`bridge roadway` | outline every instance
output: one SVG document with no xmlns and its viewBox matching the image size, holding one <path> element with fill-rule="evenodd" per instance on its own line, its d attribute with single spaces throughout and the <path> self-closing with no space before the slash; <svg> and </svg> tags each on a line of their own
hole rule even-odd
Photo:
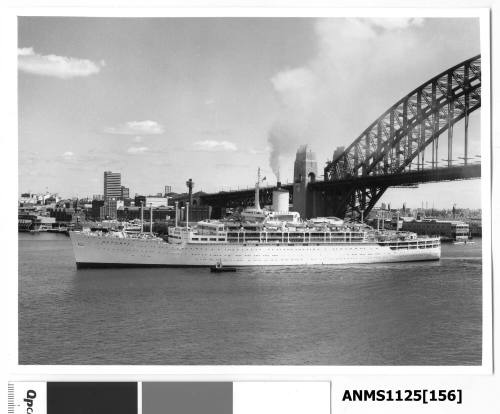
<svg viewBox="0 0 500 414">
<path fill-rule="evenodd" d="M 408 171 L 396 174 L 382 175 L 376 175 L 353 177 L 341 180 L 323 181 L 319 181 L 309 184 L 310 189 L 316 191 L 328 190 L 334 188 L 342 187 L 359 188 L 385 186 L 400 186 L 433 182 L 461 180 L 472 179 L 481 177 L 481 164 L 470 164 L 465 165 Z"/>
<path fill-rule="evenodd" d="M 466 165 L 409 171 L 397 174 L 383 175 L 377 175 L 353 177 L 336 181 L 319 181 L 313 182 L 308 185 L 309 192 L 326 192 L 333 191 L 337 189 L 348 188 L 384 187 L 401 186 L 433 182 L 448 181 L 472 179 L 481 177 L 481 164 L 470 164 Z M 240 206 L 248 206 L 253 205 L 255 192 L 254 188 L 234 191 L 224 191 L 216 193 L 203 194 L 199 196 L 201 204 L 216 207 L 227 207 L 232 208 Z M 272 201 L 272 192 L 278 187 L 274 186 L 260 188 L 260 202 L 264 205 L 269 205 Z M 281 188 L 290 192 L 290 202 L 293 203 L 293 184 L 286 184 L 281 186 Z"/>
<path fill-rule="evenodd" d="M 248 189 L 229 191 L 223 191 L 216 193 L 211 193 L 200 195 L 199 197 L 201 204 L 216 207 L 222 207 L 233 208 L 243 206 L 251 206 L 254 204 L 255 192 L 255 188 L 248 188 Z M 267 186 L 265 187 L 261 187 L 259 193 L 260 197 L 259 197 L 261 205 L 268 205 L 272 203 L 272 192 L 277 189 L 277 186 Z M 285 184 L 280 187 L 290 193 L 290 202 L 292 202 L 293 188 L 293 184 Z"/>
</svg>

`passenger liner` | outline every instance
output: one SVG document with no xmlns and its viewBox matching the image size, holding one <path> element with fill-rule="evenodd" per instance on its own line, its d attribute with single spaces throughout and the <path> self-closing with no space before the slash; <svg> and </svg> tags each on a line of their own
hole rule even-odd
<svg viewBox="0 0 500 414">
<path fill-rule="evenodd" d="M 288 192 L 279 189 L 273 192 L 273 210 L 261 209 L 259 205 L 259 180 L 256 185 L 254 207 L 244 210 L 239 216 L 226 220 L 203 220 L 192 226 L 182 226 L 176 225 L 169 228 L 167 241 L 152 234 L 132 234 L 121 231 L 104 233 L 87 231 L 71 231 L 70 235 L 78 267 L 169 266 L 211 266 L 220 262 L 225 266 L 323 265 L 358 263 L 370 263 L 439 260 L 441 251 L 439 237 L 417 237 L 416 233 L 388 231 L 379 232 L 363 224 L 349 224 L 335 217 L 318 218 L 307 221 L 301 221 L 298 213 L 288 211 Z"/>
</svg>

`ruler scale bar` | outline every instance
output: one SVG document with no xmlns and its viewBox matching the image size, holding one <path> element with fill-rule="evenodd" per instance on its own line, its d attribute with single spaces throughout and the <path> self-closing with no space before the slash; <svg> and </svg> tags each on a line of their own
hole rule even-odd
<svg viewBox="0 0 500 414">
<path fill-rule="evenodd" d="M 15 409 L 15 405 L 14 394 L 15 396 L 14 384 L 12 383 L 8 383 L 8 414 L 14 414 Z"/>
</svg>

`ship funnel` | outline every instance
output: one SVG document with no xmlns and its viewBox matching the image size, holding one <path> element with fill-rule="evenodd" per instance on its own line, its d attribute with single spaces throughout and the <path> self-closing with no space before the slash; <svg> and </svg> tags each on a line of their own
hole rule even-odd
<svg viewBox="0 0 500 414">
<path fill-rule="evenodd" d="M 274 212 L 287 213 L 289 212 L 289 192 L 286 190 L 278 188 L 279 189 L 274 190 L 273 192 L 273 196 L 272 209 Z"/>
</svg>

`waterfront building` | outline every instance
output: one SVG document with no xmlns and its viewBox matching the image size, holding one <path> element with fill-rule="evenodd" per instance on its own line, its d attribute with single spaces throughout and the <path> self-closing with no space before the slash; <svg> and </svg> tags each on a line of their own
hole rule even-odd
<svg viewBox="0 0 500 414">
<path fill-rule="evenodd" d="M 56 221 L 55 217 L 50 217 L 38 214 L 26 213 L 22 212 L 18 214 L 18 231 L 38 231 L 50 229 L 52 228 Z"/>
<path fill-rule="evenodd" d="M 56 208 L 50 212 L 50 216 L 54 218 L 56 222 L 71 222 L 73 219 L 74 214 L 75 216 L 75 209 L 71 208 L 63 208 L 57 207 L 59 208 Z"/>
<path fill-rule="evenodd" d="M 116 220 L 117 219 L 117 215 L 118 201 L 117 199 L 113 197 L 114 198 L 108 198 L 108 199 L 104 201 L 104 205 L 100 208 L 100 216 L 101 220 L 108 219 Z"/>
<path fill-rule="evenodd" d="M 110 198 L 120 198 L 122 193 L 121 184 L 121 173 L 116 173 L 109 171 L 104 171 L 104 199 L 106 200 Z"/>
<path fill-rule="evenodd" d="M 36 205 L 37 203 L 37 197 L 35 194 L 27 193 L 23 193 L 19 199 L 19 206 Z"/>
<path fill-rule="evenodd" d="M 164 188 L 164 194 L 165 196 L 172 193 L 172 187 L 169 185 L 165 185 Z"/>
<path fill-rule="evenodd" d="M 407 231 L 414 232 L 418 234 L 433 235 L 438 235 L 447 240 L 463 240 L 468 238 L 469 234 L 469 225 L 461 221 L 429 219 L 425 219 L 421 220 L 405 221 L 402 224 L 402 230 Z"/>
<path fill-rule="evenodd" d="M 479 219 L 475 218 L 471 218 L 467 220 L 468 226 L 469 224 L 470 234 L 473 236 L 477 236 L 481 237 L 482 235 L 482 221 L 479 217 Z"/>
<path fill-rule="evenodd" d="M 141 218 L 141 210 L 140 206 L 125 206 L 117 209 L 117 221 L 126 221 L 137 220 Z M 175 213 L 173 207 L 157 207 L 153 209 L 153 221 L 165 221 L 173 219 Z M 146 223 L 150 221 L 150 208 L 144 208 L 143 215 L 144 220 Z"/>
<path fill-rule="evenodd" d="M 100 219 L 101 215 L 101 209 L 104 205 L 104 200 L 100 199 L 94 199 L 92 202 L 92 207 L 91 211 L 92 211 L 91 215 L 94 221 Z"/>
<path fill-rule="evenodd" d="M 196 222 L 204 220 L 210 219 L 212 215 L 212 207 L 210 206 L 190 206 L 189 211 L 189 221 L 192 222 Z"/>
<path fill-rule="evenodd" d="M 31 204 L 36 205 L 46 205 L 56 203 L 62 199 L 56 195 L 58 194 L 54 194 L 47 192 L 43 194 L 26 193 L 22 193 L 19 199 L 19 205 L 27 205 Z"/>
<path fill-rule="evenodd" d="M 140 205 L 146 206 L 146 196 L 138 195 L 137 194 L 134 198 L 134 206 L 138 207 L 142 206 Z"/>
<path fill-rule="evenodd" d="M 168 206 L 168 202 L 170 197 L 152 196 L 146 196 L 144 202 L 144 207 L 149 209 L 152 205 L 153 208 L 160 207 L 166 207 Z"/>
</svg>

